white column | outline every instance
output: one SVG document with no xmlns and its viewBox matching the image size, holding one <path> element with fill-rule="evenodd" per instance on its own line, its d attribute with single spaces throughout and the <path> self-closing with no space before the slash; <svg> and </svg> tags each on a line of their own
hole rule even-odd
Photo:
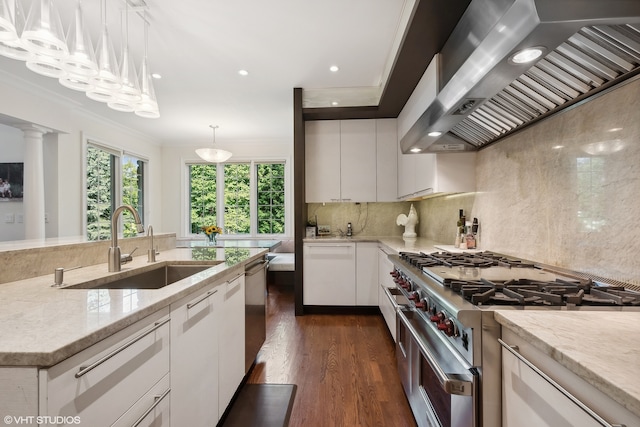
<svg viewBox="0 0 640 427">
<path fill-rule="evenodd" d="M 43 135 L 49 130 L 34 125 L 21 128 L 24 134 L 24 169 L 23 196 L 25 239 L 45 239 L 45 200 Z"/>
</svg>

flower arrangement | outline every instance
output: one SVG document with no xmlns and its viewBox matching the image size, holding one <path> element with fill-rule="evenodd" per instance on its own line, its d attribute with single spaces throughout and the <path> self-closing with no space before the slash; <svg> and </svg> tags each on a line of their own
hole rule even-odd
<svg viewBox="0 0 640 427">
<path fill-rule="evenodd" d="M 210 245 L 211 244 L 216 242 L 216 237 L 217 235 L 222 233 L 223 232 L 222 228 L 215 225 L 212 225 L 208 226 L 202 226 L 201 229 L 202 229 L 209 240 Z"/>
</svg>

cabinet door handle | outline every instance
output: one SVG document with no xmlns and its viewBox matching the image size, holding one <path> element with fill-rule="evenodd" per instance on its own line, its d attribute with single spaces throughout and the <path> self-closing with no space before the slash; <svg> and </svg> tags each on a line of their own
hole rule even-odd
<svg viewBox="0 0 640 427">
<path fill-rule="evenodd" d="M 155 395 L 155 400 L 153 404 L 144 412 L 132 426 L 133 427 L 137 427 L 155 408 L 170 392 L 171 390 L 170 388 L 160 395 L 156 396 Z"/>
<path fill-rule="evenodd" d="M 239 275 L 232 279 L 227 281 L 228 284 L 231 284 L 238 279 L 244 275 L 242 274 Z M 240 285 L 240 281 L 231 287 L 233 288 L 228 289 L 228 291 L 237 287 Z"/>
<path fill-rule="evenodd" d="M 219 291 L 216 288 L 215 290 L 207 292 L 204 296 L 201 297 L 197 300 L 191 303 L 188 303 L 187 305 L 187 309 L 190 309 L 197 305 L 208 298 L 209 297 Z"/>
<path fill-rule="evenodd" d="M 85 367 L 81 366 L 79 371 L 75 375 L 76 379 L 81 377 L 92 370 L 108 360 L 135 343 L 158 329 L 162 326 L 170 321 L 170 317 L 161 321 L 156 322 L 153 327 L 137 336 L 116 349 L 104 356 L 95 362 Z"/>
<path fill-rule="evenodd" d="M 581 408 L 581 409 L 604 427 L 626 427 L 622 424 L 611 424 L 605 420 L 559 384 L 547 375 L 536 366 L 517 351 L 517 346 L 511 346 L 506 343 L 502 339 L 498 338 L 498 341 L 504 349 L 510 352 L 515 357 L 531 369 L 543 379 L 556 389 L 575 404 Z"/>
</svg>

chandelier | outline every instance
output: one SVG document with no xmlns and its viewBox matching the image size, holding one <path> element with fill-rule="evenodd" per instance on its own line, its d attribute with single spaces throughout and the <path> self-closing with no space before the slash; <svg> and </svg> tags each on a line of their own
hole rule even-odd
<svg viewBox="0 0 640 427">
<path fill-rule="evenodd" d="M 101 0 L 101 28 L 100 37 L 95 51 L 85 24 L 81 0 L 77 0 L 74 14 L 65 37 L 59 13 L 51 0 L 34 0 L 26 21 L 20 0 L 0 0 L 0 55 L 25 62 L 28 69 L 38 74 L 57 79 L 63 87 L 84 92 L 89 99 L 105 103 L 115 111 L 132 112 L 141 117 L 157 119 L 160 115 L 149 69 L 148 52 L 148 21 L 145 14 L 141 16 L 144 26 L 144 51 L 139 76 L 136 70 L 129 48 L 128 28 L 129 0 L 125 0 L 125 7 L 121 15 L 122 38 L 120 61 L 116 55 L 108 30 L 106 0 Z"/>
</svg>

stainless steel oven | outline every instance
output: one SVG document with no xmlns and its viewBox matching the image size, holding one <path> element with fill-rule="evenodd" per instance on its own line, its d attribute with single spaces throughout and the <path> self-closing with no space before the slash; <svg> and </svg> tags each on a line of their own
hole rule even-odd
<svg viewBox="0 0 640 427">
<path fill-rule="evenodd" d="M 398 309 L 397 314 L 397 334 L 396 353 L 399 374 L 417 424 L 421 427 L 478 427 L 478 372 L 463 359 L 439 336 L 440 332 L 430 323 L 425 323 L 421 313 L 410 309 Z"/>
</svg>

